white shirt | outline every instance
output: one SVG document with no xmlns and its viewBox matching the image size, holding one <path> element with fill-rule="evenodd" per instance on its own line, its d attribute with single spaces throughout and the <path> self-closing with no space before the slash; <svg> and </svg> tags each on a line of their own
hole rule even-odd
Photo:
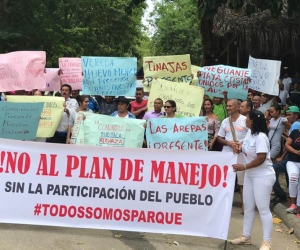
<svg viewBox="0 0 300 250">
<path fill-rule="evenodd" d="M 73 110 L 69 111 L 70 112 L 69 119 L 69 123 L 68 125 L 73 127 L 74 126 L 76 114 L 79 112 L 78 110 L 75 110 L 71 109 Z M 88 112 L 92 113 L 94 112 L 90 109 L 85 110 L 87 111 L 80 111 L 81 112 Z"/>
<path fill-rule="evenodd" d="M 261 106 L 260 107 L 256 109 L 254 107 L 254 110 L 257 110 L 263 113 L 264 114 L 265 113 L 267 109 L 265 107 Z"/>
<path fill-rule="evenodd" d="M 69 123 L 69 115 L 65 112 L 63 112 L 61 119 L 59 123 L 56 131 L 59 132 L 67 132 Z M 68 98 L 66 101 L 66 107 L 69 111 L 70 115 L 71 113 L 71 112 L 75 110 L 79 107 L 78 102 L 74 99 Z"/>
<path fill-rule="evenodd" d="M 125 117 L 120 117 L 117 113 L 116 117 L 123 118 L 129 118 L 129 117 L 128 113 Z"/>
<path fill-rule="evenodd" d="M 267 109 L 265 111 L 269 109 L 272 104 L 272 100 L 268 101 L 267 103 L 263 103 L 261 106 L 261 107 Z M 264 113 L 264 112 L 263 111 L 263 113 Z"/>
<path fill-rule="evenodd" d="M 246 117 L 242 115 L 240 115 L 236 121 L 231 123 L 233 123 L 234 131 L 235 129 L 236 138 L 238 141 L 242 141 L 246 135 L 248 130 L 248 129 L 246 126 Z M 224 119 L 222 123 L 219 131 L 218 136 L 225 138 L 226 141 L 233 141 L 233 136 L 231 130 L 229 121 L 229 117 L 225 119 Z M 233 151 L 231 147 L 224 145 L 223 148 L 222 152 L 231 152 Z"/>
<path fill-rule="evenodd" d="M 246 170 L 246 174 L 253 177 L 256 176 L 274 175 L 275 173 L 272 162 L 270 158 L 270 149 L 269 140 L 266 134 L 262 133 L 256 134 L 258 135 L 253 135 L 251 134 L 251 130 L 249 130 L 244 140 L 243 139 L 242 151 L 245 157 L 246 164 L 251 162 L 256 158 L 258 153 L 267 153 L 267 155 L 265 161 L 259 166 L 249 169 Z"/>
<path fill-rule="evenodd" d="M 282 105 L 286 105 L 286 99 L 289 98 L 289 94 L 287 90 L 283 89 L 285 90 L 279 90 L 279 97 L 281 101 L 282 102 L 278 104 Z"/>
<path fill-rule="evenodd" d="M 284 86 L 284 90 L 287 90 L 289 93 L 290 89 L 290 84 L 292 83 L 292 79 L 289 77 L 285 78 L 282 80 L 282 82 Z"/>
</svg>

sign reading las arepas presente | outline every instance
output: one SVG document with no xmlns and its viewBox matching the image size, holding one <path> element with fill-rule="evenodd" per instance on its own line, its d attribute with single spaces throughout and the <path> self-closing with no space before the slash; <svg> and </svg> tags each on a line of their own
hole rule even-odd
<svg viewBox="0 0 300 250">
<path fill-rule="evenodd" d="M 0 139 L 1 162 L 0 171 L 1 180 L 0 185 L 1 204 L 0 209 L 0 222 L 9 223 L 74 227 L 161 233 L 182 234 L 227 239 L 232 203 L 235 178 L 231 165 L 236 162 L 236 156 L 230 153 L 199 151 L 176 151 L 168 150 L 115 148 L 87 146 L 71 146 L 56 144 L 44 144 L 42 148 L 39 143 Z M 222 220 L 216 220 L 215 216 L 219 213 L 222 206 Z"/>
</svg>

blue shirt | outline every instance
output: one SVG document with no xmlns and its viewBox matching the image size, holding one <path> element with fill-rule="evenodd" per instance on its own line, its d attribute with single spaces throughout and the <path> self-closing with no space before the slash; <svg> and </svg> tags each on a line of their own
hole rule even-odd
<svg viewBox="0 0 300 250">
<path fill-rule="evenodd" d="M 289 132 L 290 134 L 293 130 L 297 129 L 300 130 L 300 122 L 298 121 L 297 121 L 293 123 L 290 128 Z"/>
<path fill-rule="evenodd" d="M 132 113 L 128 111 L 127 114 L 128 114 L 128 118 L 131 118 L 136 119 L 136 118 Z M 118 111 L 113 112 L 110 116 L 115 117 L 119 116 L 118 115 Z"/>
</svg>

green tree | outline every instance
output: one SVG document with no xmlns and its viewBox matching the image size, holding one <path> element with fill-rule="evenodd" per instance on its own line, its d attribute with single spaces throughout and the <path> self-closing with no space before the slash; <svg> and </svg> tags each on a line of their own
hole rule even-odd
<svg viewBox="0 0 300 250">
<path fill-rule="evenodd" d="M 223 4 L 227 3 L 229 7 L 236 10 L 240 10 L 244 5 L 247 15 L 250 15 L 258 11 L 270 10 L 272 15 L 272 16 L 276 17 L 281 15 L 281 11 L 286 4 L 288 9 L 288 14 L 290 17 L 297 13 L 300 13 L 300 0 L 198 0 L 199 14 L 200 19 L 204 18 L 205 19 L 209 19 L 213 17 L 217 12 L 219 7 Z"/>
<path fill-rule="evenodd" d="M 192 63 L 198 65 L 199 65 L 202 51 L 200 34 L 199 31 L 199 20 L 197 14 L 197 0 L 175 0 L 173 1 L 163 0 L 155 2 L 154 10 L 151 14 L 151 23 L 155 31 L 155 32 L 151 40 L 155 55 L 171 55 L 190 54 Z"/>
<path fill-rule="evenodd" d="M 67 56 L 78 57 L 83 55 L 88 56 L 140 56 L 140 52 L 137 48 L 141 42 L 142 32 L 142 20 L 143 11 L 146 7 L 145 0 L 79 0 L 75 1 L 67 0 L 46 0 L 42 1 L 38 0 L 4 0 L 0 5 L 0 53 L 6 53 L 11 51 L 26 50 L 43 50 L 47 52 L 47 67 L 57 66 L 59 57 Z"/>
</svg>

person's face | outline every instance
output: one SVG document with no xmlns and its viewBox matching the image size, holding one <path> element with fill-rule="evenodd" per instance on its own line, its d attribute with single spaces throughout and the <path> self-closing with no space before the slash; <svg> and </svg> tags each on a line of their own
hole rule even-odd
<svg viewBox="0 0 300 250">
<path fill-rule="evenodd" d="M 82 101 L 81 106 L 83 109 L 87 109 L 89 104 L 89 98 L 85 98 L 83 102 Z"/>
<path fill-rule="evenodd" d="M 251 100 L 252 102 L 253 95 L 252 91 L 251 93 L 250 91 L 247 95 L 248 100 Z"/>
<path fill-rule="evenodd" d="M 274 107 L 270 107 L 269 109 L 270 115 L 272 118 L 276 118 L 280 115 L 280 111 L 275 110 L 275 108 Z"/>
<path fill-rule="evenodd" d="M 227 111 L 229 115 L 234 115 L 232 114 L 238 113 L 239 109 L 239 107 L 235 101 L 228 101 L 227 104 Z"/>
<path fill-rule="evenodd" d="M 223 99 L 218 97 L 214 97 L 213 100 L 214 103 L 218 105 L 219 104 L 221 104 Z"/>
<path fill-rule="evenodd" d="M 252 125 L 252 121 L 250 120 L 249 115 L 247 115 L 246 120 L 246 127 L 250 129 L 251 129 Z"/>
<path fill-rule="evenodd" d="M 253 99 L 253 106 L 255 107 L 259 107 L 260 105 L 261 100 L 258 96 L 254 96 Z"/>
<path fill-rule="evenodd" d="M 262 96 L 262 101 L 263 103 L 267 103 L 269 101 L 269 97 L 265 95 Z"/>
<path fill-rule="evenodd" d="M 34 94 L 34 96 L 42 96 L 42 93 L 39 91 L 35 91 Z"/>
<path fill-rule="evenodd" d="M 79 90 L 72 90 L 72 97 L 76 98 L 79 94 Z"/>
<path fill-rule="evenodd" d="M 204 104 L 204 108 L 205 112 L 213 111 L 212 110 L 212 106 L 210 102 L 211 101 L 205 101 Z"/>
<path fill-rule="evenodd" d="M 246 115 L 250 112 L 250 108 L 248 107 L 247 106 L 247 102 L 245 101 L 243 102 L 242 102 L 239 108 L 239 110 L 240 114 L 245 115 Z"/>
<path fill-rule="evenodd" d="M 141 102 L 143 97 L 144 97 L 144 94 L 142 90 L 138 91 L 136 91 L 136 95 L 135 98 L 136 96 L 136 101 Z"/>
<path fill-rule="evenodd" d="M 66 99 L 70 97 L 70 91 L 68 87 L 67 86 L 63 86 L 65 87 L 62 87 L 61 92 L 62 97 L 66 98 Z"/>
<path fill-rule="evenodd" d="M 174 113 L 176 108 L 172 106 L 169 102 L 166 102 L 164 105 L 165 112 L 168 114 L 173 114 Z"/>
<path fill-rule="evenodd" d="M 279 85 L 280 90 L 283 90 L 284 88 L 284 86 L 281 82 Z"/>
<path fill-rule="evenodd" d="M 298 115 L 294 113 L 287 113 L 286 119 L 287 117 L 288 122 L 292 124 L 293 123 L 296 121 L 297 121 L 298 117 Z"/>
<path fill-rule="evenodd" d="M 109 103 L 113 102 L 114 96 L 105 96 L 105 100 L 108 104 Z"/>
<path fill-rule="evenodd" d="M 298 84 L 294 84 L 294 90 L 298 90 L 299 89 L 299 85 Z"/>
<path fill-rule="evenodd" d="M 120 102 L 119 101 L 117 106 L 118 108 L 118 112 L 123 113 L 127 111 L 128 105 L 127 103 Z"/>
<path fill-rule="evenodd" d="M 163 104 L 164 103 L 160 100 L 155 100 L 154 103 L 154 109 L 155 111 L 159 111 L 160 112 L 162 108 Z"/>
</svg>

